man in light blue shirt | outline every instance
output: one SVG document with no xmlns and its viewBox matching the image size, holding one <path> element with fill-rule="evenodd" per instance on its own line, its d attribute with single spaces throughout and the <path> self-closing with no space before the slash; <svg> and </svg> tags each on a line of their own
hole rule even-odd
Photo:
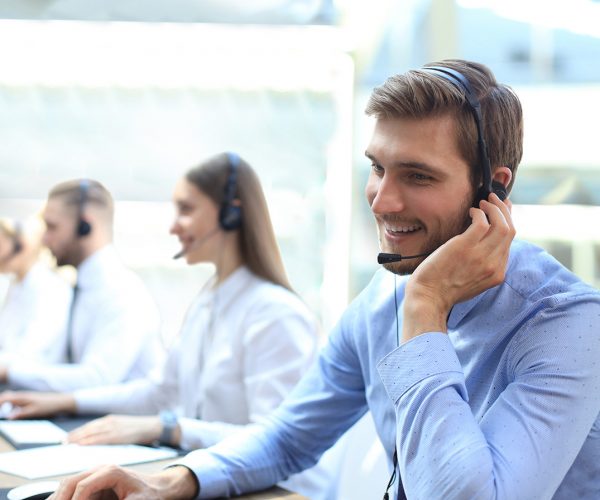
<svg viewBox="0 0 600 500">
<path fill-rule="evenodd" d="M 112 467 L 85 473 L 63 483 L 55 499 L 81 498 L 105 488 L 146 498 L 214 498 L 265 488 L 309 466 L 369 409 L 397 479 L 388 489 L 392 499 L 600 499 L 600 293 L 582 282 L 539 248 L 515 241 L 509 201 L 501 201 L 511 189 L 522 153 L 522 116 L 519 101 L 509 88 L 498 83 L 486 67 L 464 61 L 444 61 L 392 77 L 373 91 L 366 112 L 377 120 L 366 154 L 373 166 L 365 192 L 376 221 L 385 265 L 344 314 L 315 365 L 266 424 L 227 440 L 210 449 L 192 452 L 176 466 L 149 477 Z"/>
</svg>

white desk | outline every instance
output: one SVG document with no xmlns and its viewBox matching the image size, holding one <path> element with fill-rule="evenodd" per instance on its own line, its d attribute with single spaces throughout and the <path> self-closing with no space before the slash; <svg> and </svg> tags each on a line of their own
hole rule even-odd
<svg viewBox="0 0 600 500">
<path fill-rule="evenodd" d="M 302 496 L 276 487 L 263 492 L 250 494 L 237 497 L 241 500 L 309 500 Z M 128 467 L 136 470 L 149 473 L 159 471 L 174 460 L 164 460 L 135 465 Z M 0 488 L 11 488 L 29 482 L 26 479 L 8 474 L 0 472 Z M 0 453 L 14 450 L 14 448 L 4 439 L 0 435 Z M 65 476 L 60 476 L 47 479 L 60 479 Z"/>
</svg>

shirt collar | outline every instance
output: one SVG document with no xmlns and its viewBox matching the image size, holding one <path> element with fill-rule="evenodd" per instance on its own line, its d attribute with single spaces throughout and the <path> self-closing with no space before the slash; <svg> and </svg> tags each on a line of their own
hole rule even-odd
<svg viewBox="0 0 600 500">
<path fill-rule="evenodd" d="M 78 266 L 77 273 L 77 288 L 87 288 L 94 285 L 103 275 L 107 268 L 114 268 L 114 264 L 119 262 L 117 253 L 113 245 L 109 244 L 98 250 L 88 257 Z"/>
<path fill-rule="evenodd" d="M 15 280 L 15 286 L 18 286 L 22 288 L 26 288 L 30 286 L 42 272 L 42 264 L 38 262 L 29 269 L 23 278 L 20 282 Z"/>
<path fill-rule="evenodd" d="M 488 291 L 486 290 L 473 298 L 463 302 L 456 304 L 452 309 L 450 313 L 448 318 L 447 325 L 449 329 L 455 329 L 469 312 L 476 307 L 478 303 L 482 300 L 484 296 Z"/>
<path fill-rule="evenodd" d="M 209 280 L 203 289 L 204 293 L 204 297 L 201 303 L 214 303 L 220 309 L 226 307 L 242 290 L 246 288 L 248 283 L 252 278 L 252 273 L 246 266 L 240 266 L 222 282 L 218 286 L 213 288 L 215 277 Z"/>
</svg>

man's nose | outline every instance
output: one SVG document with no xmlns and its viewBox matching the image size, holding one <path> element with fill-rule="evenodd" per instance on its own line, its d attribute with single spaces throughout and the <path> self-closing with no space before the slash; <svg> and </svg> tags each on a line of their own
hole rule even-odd
<svg viewBox="0 0 600 500">
<path fill-rule="evenodd" d="M 374 214 L 385 214 L 401 212 L 404 208 L 404 198 L 401 187 L 388 175 L 384 175 L 374 187 L 371 197 L 371 209 Z"/>
</svg>

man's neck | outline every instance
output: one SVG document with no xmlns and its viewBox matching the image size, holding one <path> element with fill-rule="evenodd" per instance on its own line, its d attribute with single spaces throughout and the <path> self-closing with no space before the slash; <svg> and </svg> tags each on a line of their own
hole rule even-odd
<svg viewBox="0 0 600 500">
<path fill-rule="evenodd" d="M 75 267 L 80 268 L 82 264 L 95 254 L 101 250 L 112 244 L 112 242 L 108 241 L 104 241 L 100 242 L 90 242 L 90 244 L 82 245 L 80 257 L 78 262 Z"/>
</svg>

